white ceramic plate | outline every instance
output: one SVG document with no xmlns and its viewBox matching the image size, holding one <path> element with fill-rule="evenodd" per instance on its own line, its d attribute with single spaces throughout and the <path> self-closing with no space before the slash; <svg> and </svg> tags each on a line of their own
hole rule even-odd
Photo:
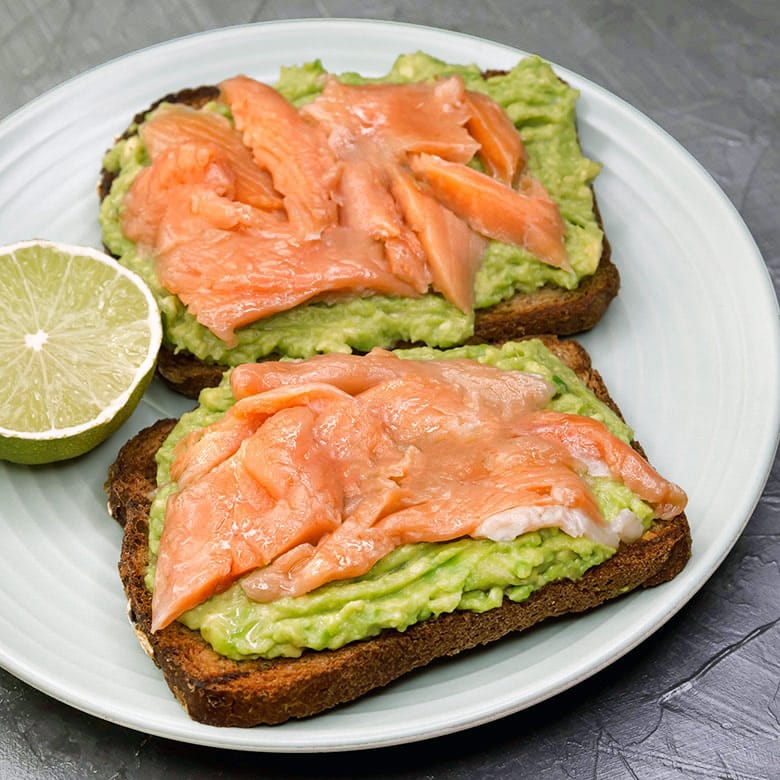
<svg viewBox="0 0 780 780">
<path fill-rule="evenodd" d="M 155 384 L 124 429 L 87 457 L 71 464 L 34 469 L 0 465 L 0 665 L 37 688 L 88 713 L 149 733 L 202 744 L 263 751 L 325 751 L 381 746 L 428 738 L 496 719 L 552 696 L 612 663 L 668 620 L 707 579 L 735 542 L 760 496 L 775 454 L 780 411 L 778 308 L 763 260 L 736 211 L 711 179 L 681 147 L 645 117 L 614 96 L 573 73 L 558 68 L 558 74 L 580 89 L 579 119 L 584 151 L 605 165 L 596 189 L 624 286 L 599 327 L 582 339 L 660 472 L 687 488 L 694 545 L 693 560 L 673 582 L 572 619 L 562 621 L 418 672 L 380 692 L 316 718 L 272 728 L 216 729 L 189 721 L 137 643 L 125 618 L 125 602 L 116 570 L 121 530 L 106 516 L 102 487 L 107 468 L 124 439 L 160 416 L 180 414 L 190 404 Z M 280 66 L 321 58 L 328 69 L 383 74 L 401 52 L 424 50 L 451 62 L 473 62 L 488 68 L 512 67 L 523 52 L 461 34 L 397 24 L 345 21 L 297 21 L 225 29 L 173 41 L 112 61 L 49 92 L 0 123 L 0 244 L 34 236 L 99 246 L 95 185 L 103 151 L 137 111 L 168 91 L 217 81 L 241 71 L 273 82 Z"/>
</svg>

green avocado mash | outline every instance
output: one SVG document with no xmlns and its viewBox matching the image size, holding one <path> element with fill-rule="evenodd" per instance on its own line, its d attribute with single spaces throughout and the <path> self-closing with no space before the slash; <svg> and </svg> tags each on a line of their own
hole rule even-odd
<svg viewBox="0 0 780 780">
<path fill-rule="evenodd" d="M 145 279 L 157 297 L 162 312 L 166 344 L 177 351 L 185 350 L 204 361 L 233 366 L 272 354 L 303 358 L 319 352 L 365 351 L 371 347 L 417 342 L 443 348 L 463 343 L 473 334 L 474 319 L 433 292 L 418 299 L 377 296 L 334 303 L 308 303 L 237 330 L 238 345 L 230 348 L 189 314 L 178 298 L 164 289 L 156 279 L 153 258 L 138 251 L 121 232 L 122 202 L 135 176 L 149 161 L 139 136 L 117 142 L 104 158 L 104 168 L 117 175 L 101 207 L 100 218 L 104 243 L 121 261 Z M 347 84 L 374 81 L 407 82 L 457 73 L 462 75 L 469 89 L 486 92 L 503 106 L 518 128 L 527 149 L 529 171 L 541 181 L 558 204 L 566 226 L 565 242 L 574 271 L 551 268 L 522 248 L 491 241 L 486 251 L 475 285 L 477 308 L 486 308 L 521 292 L 532 292 L 547 284 L 574 290 L 582 278 L 595 273 L 602 250 L 602 232 L 595 217 L 590 186 L 600 166 L 582 156 L 578 141 L 575 120 L 575 103 L 579 93 L 558 79 L 548 64 L 536 56 L 525 58 L 510 72 L 484 79 L 476 66 L 449 65 L 420 52 L 400 56 L 389 73 L 380 79 L 367 79 L 351 72 L 337 76 Z M 276 88 L 298 107 L 318 96 L 326 74 L 319 61 L 298 67 L 282 67 Z M 226 112 L 226 107 L 213 103 L 205 109 Z"/>
<path fill-rule="evenodd" d="M 589 568 L 609 558 L 615 550 L 582 538 L 572 538 L 556 528 L 522 535 L 511 542 L 459 539 L 451 542 L 404 545 L 384 558 L 362 577 L 330 583 L 306 595 L 265 604 L 251 601 L 238 583 L 181 616 L 181 622 L 200 633 L 219 653 L 232 658 L 298 656 L 306 649 L 335 649 L 349 642 L 376 635 L 385 629 L 403 630 L 417 622 L 456 609 L 480 612 L 499 606 L 505 598 L 519 602 L 550 581 L 564 578 L 577 579 Z M 427 348 L 397 351 L 401 357 L 411 359 L 467 357 L 506 369 L 523 370 L 542 375 L 558 387 L 550 408 L 595 417 L 626 443 L 632 439 L 632 432 L 613 411 L 599 401 L 567 366 L 550 353 L 539 341 L 531 340 L 494 347 L 480 344 L 442 352 Z M 183 417 L 157 454 L 159 488 L 150 513 L 150 549 L 152 558 L 146 586 L 153 587 L 154 562 L 163 528 L 165 501 L 177 489 L 169 474 L 175 444 L 186 434 L 220 418 L 233 402 L 227 376 L 220 386 L 202 391 L 199 406 Z M 625 507 L 636 513 L 647 528 L 652 520 L 652 510 L 623 485 L 604 477 L 590 478 L 590 486 L 605 517 L 610 522 Z"/>
</svg>

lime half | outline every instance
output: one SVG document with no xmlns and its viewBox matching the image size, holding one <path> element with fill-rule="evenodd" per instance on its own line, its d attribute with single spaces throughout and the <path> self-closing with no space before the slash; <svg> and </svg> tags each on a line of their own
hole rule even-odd
<svg viewBox="0 0 780 780">
<path fill-rule="evenodd" d="M 87 452 L 112 434 L 132 412 L 152 378 L 162 334 L 158 306 L 143 281 L 103 253 L 93 249 L 42 241 L 27 241 L 0 248 L 0 459 L 21 463 L 40 464 L 71 458 Z"/>
</svg>

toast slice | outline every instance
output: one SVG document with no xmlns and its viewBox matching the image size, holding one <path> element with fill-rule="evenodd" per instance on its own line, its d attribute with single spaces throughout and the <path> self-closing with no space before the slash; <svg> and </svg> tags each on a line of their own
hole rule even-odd
<svg viewBox="0 0 780 780">
<path fill-rule="evenodd" d="M 122 448 L 105 482 L 110 514 L 125 528 L 119 570 L 128 600 L 129 616 L 141 645 L 160 668 L 170 688 L 192 719 L 215 726 L 249 726 L 281 723 L 289 719 L 307 717 L 355 699 L 433 661 L 483 645 L 556 616 L 588 610 L 639 587 L 651 587 L 670 580 L 681 571 L 690 556 L 691 538 L 685 514 L 655 524 L 636 542 L 621 545 L 613 557 L 587 571 L 580 579 L 550 582 L 521 603 L 505 600 L 501 606 L 483 613 L 454 612 L 421 622 L 402 632 L 387 630 L 374 638 L 348 644 L 340 649 L 305 653 L 299 658 L 233 661 L 217 654 L 197 633 L 176 622 L 155 633 L 151 633 L 151 595 L 144 583 L 148 560 L 148 514 L 156 480 L 155 453 L 177 421 L 162 420 L 139 433 Z M 598 397 L 620 414 L 584 348 L 575 341 L 562 341 L 550 336 L 542 341 L 569 365 Z"/>
<path fill-rule="evenodd" d="M 605 233 L 598 267 L 594 274 L 584 278 L 576 289 L 569 290 L 548 284 L 531 294 L 518 293 L 509 299 L 475 311 L 474 342 L 490 342 L 551 333 L 561 336 L 569 336 L 589 330 L 599 322 L 613 298 L 618 294 L 620 283 L 619 273 L 611 258 L 611 248 Z M 188 397 L 196 398 L 200 389 L 218 384 L 226 367 L 217 363 L 208 363 L 173 345 L 163 345 L 157 369 L 159 374 L 171 388 Z M 219 97 L 219 89 L 215 86 L 203 86 L 166 95 L 135 116 L 131 124 L 119 140 L 133 137 L 147 114 L 162 103 L 180 103 L 199 108 Z M 101 171 L 98 192 L 101 202 L 107 197 L 116 174 L 105 169 Z M 592 186 L 595 219 L 603 232 L 603 225 Z M 497 75 L 500 71 L 487 71 L 484 76 Z"/>
</svg>

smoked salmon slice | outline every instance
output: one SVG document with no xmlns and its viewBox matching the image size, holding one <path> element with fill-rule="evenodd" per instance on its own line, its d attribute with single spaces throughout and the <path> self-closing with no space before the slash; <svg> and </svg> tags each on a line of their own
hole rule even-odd
<svg viewBox="0 0 780 780">
<path fill-rule="evenodd" d="M 550 411 L 545 411 L 521 421 L 522 429 L 564 445 L 574 457 L 595 462 L 603 462 L 609 470 L 641 498 L 654 506 L 658 517 L 665 519 L 673 518 L 684 509 L 687 501 L 684 491 L 678 486 L 666 480 L 654 469 L 631 447 L 611 435 L 604 427 L 591 418 L 567 415 Z"/>
<path fill-rule="evenodd" d="M 336 400 L 347 395 L 332 384 L 320 383 L 299 383 L 289 389 L 276 385 L 267 392 L 245 397 L 232 406 L 226 416 L 210 426 L 192 432 L 179 441 L 174 451 L 174 460 L 170 469 L 171 476 L 181 488 L 195 482 L 236 452 L 244 440 L 250 436 L 275 412 L 292 405 L 307 405 L 314 406 L 322 399 Z"/>
<path fill-rule="evenodd" d="M 445 360 L 404 360 L 388 350 L 376 348 L 366 355 L 340 354 L 317 355 L 302 361 L 268 361 L 237 366 L 231 371 L 230 380 L 232 395 L 239 400 L 269 391 L 282 386 L 325 382 L 346 393 L 356 396 L 391 380 L 418 377 L 443 383 L 451 394 L 458 390 L 468 395 L 470 405 L 478 404 L 487 405 L 491 418 L 497 414 L 502 421 L 505 415 L 513 416 L 528 410 L 545 406 L 556 392 L 553 385 L 537 375 L 516 371 L 506 371 L 468 359 L 452 358 Z"/>
<path fill-rule="evenodd" d="M 464 127 L 471 116 L 463 80 L 459 75 L 437 81 L 406 84 L 380 84 L 346 85 L 333 78 L 329 78 L 321 95 L 301 109 L 301 114 L 313 120 L 330 133 L 346 131 L 352 139 L 371 137 L 379 144 L 399 156 L 409 153 L 425 152 L 438 155 L 446 159 L 462 163 L 469 162 L 478 150 L 479 144 Z"/>
<path fill-rule="evenodd" d="M 306 457 L 312 446 L 313 412 L 304 406 L 295 405 L 282 408 L 240 446 L 241 457 L 227 457 L 171 498 L 166 509 L 166 523 L 161 537 L 153 596 L 153 631 L 163 627 L 180 614 L 225 588 L 239 576 L 272 560 L 292 547 L 319 537 L 339 524 L 339 486 L 326 459 L 311 460 Z M 293 443 L 289 448 L 273 447 L 274 438 L 282 434 Z M 306 462 L 305 480 L 300 479 L 296 464 Z M 300 403 L 300 394 L 291 401 Z"/>
<path fill-rule="evenodd" d="M 505 184 L 514 186 L 519 175 L 525 167 L 527 157 L 522 138 L 502 107 L 488 96 L 478 92 L 468 91 L 465 96 L 471 114 L 465 127 L 480 146 L 477 155 L 488 174 Z"/>
<path fill-rule="evenodd" d="M 269 172 L 258 166 L 248 148 L 244 145 L 240 134 L 227 119 L 214 111 L 197 110 L 182 104 L 167 104 L 158 108 L 152 117 L 144 123 L 138 131 L 152 161 L 169 149 L 191 142 L 201 145 L 210 145 L 222 152 L 235 178 L 235 199 L 256 208 L 265 209 L 280 209 L 282 205 L 282 196 L 274 190 Z"/>
<path fill-rule="evenodd" d="M 420 293 L 427 291 L 433 279 L 423 247 L 412 229 L 404 220 L 400 209 L 390 190 L 391 170 L 397 166 L 390 161 L 372 160 L 366 152 L 351 151 L 341 158 L 341 176 L 338 193 L 340 223 L 354 230 L 363 230 L 373 239 L 383 244 L 390 270 Z"/>
<path fill-rule="evenodd" d="M 404 360 L 381 349 L 365 355 L 322 355 L 305 361 L 252 364 L 234 368 L 230 383 L 236 402 L 220 420 L 180 440 L 170 472 L 178 490 L 168 498 L 156 569 L 153 600 L 153 629 L 162 628 L 188 609 L 240 579 L 249 597 L 259 601 L 303 594 L 326 583 L 366 573 L 378 560 L 400 544 L 449 540 L 464 537 L 509 539 L 527 531 L 550 526 L 615 547 L 624 538 L 636 538 L 636 530 L 607 526 L 586 480 L 587 473 L 619 477 L 664 518 L 685 508 L 685 493 L 653 471 L 644 459 L 590 418 L 544 410 L 555 389 L 541 377 L 489 367 L 470 360 Z"/>
<path fill-rule="evenodd" d="M 179 296 L 198 321 L 229 345 L 236 343 L 235 329 L 327 294 L 342 291 L 355 295 L 381 293 L 411 298 L 419 295 L 415 289 L 389 270 L 381 245 L 365 233 L 338 226 L 329 227 L 314 241 L 301 240 L 296 230 L 285 225 L 261 233 L 250 229 L 242 231 L 226 231 L 200 220 L 188 226 L 185 221 L 183 236 L 174 240 L 170 249 L 160 254 L 157 260 L 157 274 L 164 287 Z"/>
<path fill-rule="evenodd" d="M 128 238 L 147 247 L 158 247 L 161 240 L 165 240 L 163 227 L 170 204 L 199 192 L 211 192 L 231 200 L 234 193 L 235 178 L 224 154 L 212 146 L 189 142 L 168 149 L 159 154 L 152 165 L 144 168 L 137 175 L 126 197 L 122 217 L 122 230 Z"/>
<path fill-rule="evenodd" d="M 558 511 L 556 518 L 563 531 L 601 524 L 598 507 L 585 483 L 568 466 L 550 463 L 542 467 L 525 466 L 494 473 L 482 480 L 474 478 L 458 483 L 437 472 L 434 485 L 444 494 L 409 505 L 402 505 L 395 511 L 384 514 L 356 512 L 317 544 L 305 543 L 289 557 L 275 561 L 265 568 L 254 571 L 243 580 L 242 586 L 249 597 L 258 601 L 271 601 L 282 597 L 302 595 L 334 580 L 360 576 L 383 557 L 402 544 L 445 541 L 467 536 L 478 536 L 476 532 L 482 520 L 519 507 L 552 507 L 574 511 Z M 542 512 L 529 514 L 521 529 L 523 533 L 551 526 L 550 518 Z M 561 503 L 562 495 L 570 506 Z"/>
<path fill-rule="evenodd" d="M 413 171 L 425 179 L 436 197 L 456 214 L 467 221 L 474 230 L 493 239 L 525 247 L 545 262 L 555 267 L 567 269 L 571 268 L 564 242 L 565 226 L 557 206 L 537 180 L 526 176 L 519 191 L 507 186 L 487 175 L 464 165 L 456 164 L 432 155 L 422 154 L 411 158 L 410 163 Z"/>
<path fill-rule="evenodd" d="M 141 172 L 125 206 L 123 229 L 130 239 L 156 247 L 156 272 L 161 284 L 181 299 L 195 317 L 226 343 L 235 343 L 234 329 L 320 296 L 343 290 L 358 295 L 376 292 L 413 298 L 421 293 L 418 279 L 415 287 L 390 269 L 381 243 L 374 241 L 366 232 L 336 225 L 326 228 L 316 240 L 301 239 L 297 228 L 279 219 L 278 212 L 265 212 L 229 199 L 232 181 L 229 169 L 222 164 L 216 150 L 186 145 L 164 153 L 154 164 Z M 191 157 L 200 161 L 199 166 L 182 167 Z M 136 209 L 136 201 L 143 200 L 144 206 Z"/>
<path fill-rule="evenodd" d="M 471 311 L 474 303 L 474 284 L 486 243 L 485 239 L 472 230 L 469 225 L 427 192 L 422 191 L 412 176 L 399 169 L 394 179 L 392 190 L 406 220 L 418 238 L 427 258 L 433 285 L 444 297 L 463 311 Z"/>
<path fill-rule="evenodd" d="M 275 187 L 282 195 L 290 221 L 304 238 L 316 236 L 337 221 L 337 207 L 332 195 L 340 173 L 335 156 L 330 152 L 324 130 L 306 121 L 298 111 L 278 92 L 269 86 L 244 76 L 238 76 L 220 83 L 221 96 L 230 109 L 237 128 L 242 134 L 244 144 L 250 149 L 257 164 L 270 172 Z"/>
</svg>

